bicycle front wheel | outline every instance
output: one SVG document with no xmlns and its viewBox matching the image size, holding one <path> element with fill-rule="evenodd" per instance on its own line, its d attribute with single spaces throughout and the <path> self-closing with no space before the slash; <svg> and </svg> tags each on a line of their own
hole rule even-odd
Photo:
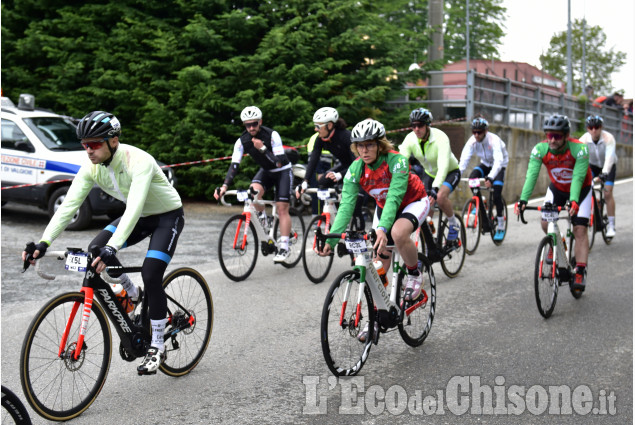
<svg viewBox="0 0 635 425">
<path fill-rule="evenodd" d="M 303 242 L 305 231 L 305 225 L 301 215 L 291 208 L 289 211 L 291 219 L 291 230 L 289 238 L 289 256 L 285 261 L 280 264 L 286 268 L 293 268 L 299 263 L 303 255 Z M 278 242 L 279 247 L 279 220 L 276 220 L 274 226 L 274 237 Z"/>
<path fill-rule="evenodd" d="M 20 375 L 23 391 L 28 402 L 37 413 L 46 419 L 58 421 L 67 421 L 80 415 L 92 404 L 103 387 L 110 364 L 112 340 L 108 321 L 100 303 L 93 302 L 79 358 L 74 359 L 82 318 L 84 299 L 83 293 L 67 293 L 55 297 L 38 312 L 29 327 L 22 347 L 20 361 Z M 60 347 L 65 328 L 76 303 L 79 307 L 69 325 L 68 337 L 64 346 Z"/>
<path fill-rule="evenodd" d="M 4 410 L 2 414 L 2 424 L 7 424 L 12 423 L 18 425 L 31 425 L 31 421 L 27 409 L 16 394 L 3 385 L 1 387 L 1 403 Z"/>
<path fill-rule="evenodd" d="M 497 215 L 497 210 L 494 204 L 491 208 L 490 221 L 493 225 L 491 232 L 492 241 L 496 246 L 500 246 L 503 242 L 506 235 L 508 224 L 508 209 L 507 204 L 505 199 L 501 195 L 501 200 L 503 204 L 503 211 L 504 229 L 503 238 L 499 240 L 494 239 L 497 232 L 498 224 L 499 219 Z"/>
<path fill-rule="evenodd" d="M 459 214 L 455 213 L 455 221 L 459 223 L 460 227 L 459 238 L 455 241 L 449 242 L 447 239 L 449 230 L 447 217 L 443 219 L 439 234 L 442 238 L 443 245 L 442 248 L 447 252 L 441 260 L 441 265 L 444 272 L 450 278 L 456 277 L 459 273 L 464 263 L 466 252 L 465 246 L 466 232 L 464 224 Z M 451 250 L 447 251 L 450 246 L 454 247 Z"/>
<path fill-rule="evenodd" d="M 610 245 L 612 241 L 613 238 L 607 236 L 608 224 L 609 224 L 607 212 L 606 214 L 606 206 L 604 202 L 603 203 L 602 201 L 600 210 L 598 216 L 597 220 L 598 218 L 599 220 L 601 216 L 601 222 L 597 224 L 601 224 L 602 228 L 601 230 L 603 239 L 606 245 Z"/>
<path fill-rule="evenodd" d="M 328 367 L 335 376 L 347 376 L 356 375 L 362 368 L 368 357 L 372 343 L 375 318 L 372 296 L 368 287 L 366 285 L 358 307 L 358 300 L 360 285 L 360 277 L 359 272 L 352 270 L 343 273 L 338 276 L 328 291 L 323 308 L 321 322 L 321 342 L 323 354 Z M 368 325 L 368 336 L 364 342 L 359 341 L 358 334 Z"/>
<path fill-rule="evenodd" d="M 549 318 L 554 310 L 558 293 L 558 279 L 556 269 L 555 256 L 553 240 L 550 236 L 545 236 L 541 241 L 538 248 L 535 265 L 534 279 L 535 287 L 535 296 L 538 309 L 541 315 L 545 318 Z"/>
<path fill-rule="evenodd" d="M 403 301 L 403 292 L 405 288 L 403 284 L 405 273 L 400 273 L 398 277 L 398 285 L 401 302 L 405 303 L 404 308 L 405 311 L 403 321 L 398 324 L 399 333 L 406 344 L 415 347 L 420 346 L 429 334 L 435 314 L 436 298 L 436 284 L 434 274 L 432 268 L 424 254 L 418 253 L 419 270 L 423 278 L 421 289 L 421 294 L 416 300 L 410 301 Z"/>
<path fill-rule="evenodd" d="M 173 271 L 164 279 L 163 284 L 168 300 L 169 321 L 166 330 L 166 358 L 159 368 L 164 373 L 171 376 L 181 376 L 190 372 L 201 360 L 206 350 L 212 333 L 214 312 L 211 292 L 205 280 L 197 271 L 190 268 L 180 268 Z"/>
<path fill-rule="evenodd" d="M 234 281 L 241 281 L 247 278 L 252 272 L 256 264 L 258 253 L 258 236 L 252 223 L 247 227 L 244 214 L 238 214 L 229 218 L 223 227 L 218 242 L 218 255 L 220 264 L 223 271 L 227 277 Z"/>
<path fill-rule="evenodd" d="M 330 271 L 334 259 L 334 255 L 330 255 L 325 257 L 317 254 L 314 250 L 317 246 L 315 231 L 319 228 L 323 234 L 328 233 L 326 226 L 326 218 L 322 214 L 313 218 L 309 223 L 307 231 L 304 236 L 303 242 L 302 257 L 303 266 L 306 276 L 314 283 L 319 283 L 323 281 Z"/>
<path fill-rule="evenodd" d="M 465 239 L 465 250 L 466 254 L 470 255 L 474 254 L 478 246 L 482 229 L 482 224 L 480 219 L 478 219 L 478 211 L 476 203 L 473 198 L 472 198 L 465 203 L 461 216 L 461 220 L 464 222 L 466 236 Z"/>
</svg>

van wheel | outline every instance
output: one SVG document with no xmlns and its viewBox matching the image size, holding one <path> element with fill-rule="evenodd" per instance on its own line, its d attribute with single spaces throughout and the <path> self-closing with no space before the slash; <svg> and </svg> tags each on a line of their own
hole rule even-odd
<svg viewBox="0 0 635 425">
<path fill-rule="evenodd" d="M 66 229 L 71 230 L 80 230 L 86 228 L 90 223 L 92 219 L 92 211 L 90 205 L 86 199 L 73 217 Z M 69 187 L 65 186 L 55 190 L 49 200 L 48 207 L 48 211 L 49 217 L 52 217 L 64 200 Z"/>
</svg>

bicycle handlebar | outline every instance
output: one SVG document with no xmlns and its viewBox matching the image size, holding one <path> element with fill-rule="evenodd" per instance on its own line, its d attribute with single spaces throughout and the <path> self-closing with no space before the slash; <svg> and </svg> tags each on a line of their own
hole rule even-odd
<svg viewBox="0 0 635 425">
<path fill-rule="evenodd" d="M 327 239 L 334 239 L 361 238 L 365 240 L 370 240 L 373 246 L 376 240 L 376 234 L 374 229 L 371 229 L 368 233 L 364 231 L 353 231 L 338 233 L 330 233 L 326 234 L 322 233 L 321 228 L 318 227 L 315 231 L 317 242 L 318 250 L 321 252 L 324 248 Z"/>
<path fill-rule="evenodd" d="M 255 200 L 254 197 L 258 195 L 260 192 L 250 187 L 248 190 L 249 195 L 249 199 L 251 199 L 253 204 L 265 205 L 265 203 L 261 200 Z M 225 196 L 230 195 L 237 195 L 239 191 L 240 190 L 229 190 L 224 193 L 220 200 L 221 204 L 225 206 L 231 206 L 232 204 L 225 201 Z"/>
<path fill-rule="evenodd" d="M 524 218 L 524 211 L 527 210 L 535 210 L 543 212 L 559 212 L 563 210 L 564 208 L 549 203 L 541 206 L 538 206 L 534 207 L 526 205 L 524 209 L 520 210 L 520 216 L 519 214 L 520 219 L 523 224 L 528 224 L 528 223 Z"/>
</svg>

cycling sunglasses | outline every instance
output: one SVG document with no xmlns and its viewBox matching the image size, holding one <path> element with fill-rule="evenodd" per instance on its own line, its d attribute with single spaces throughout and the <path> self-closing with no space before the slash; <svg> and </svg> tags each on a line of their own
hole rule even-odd
<svg viewBox="0 0 635 425">
<path fill-rule="evenodd" d="M 254 128 L 258 126 L 259 124 L 259 122 L 257 121 L 254 122 L 244 123 L 244 126 L 247 128 Z"/>
<path fill-rule="evenodd" d="M 545 134 L 548 140 L 552 139 L 555 140 L 561 140 L 565 137 L 564 136 L 563 134 L 556 133 L 552 133 L 550 132 Z"/>
<path fill-rule="evenodd" d="M 103 142 L 107 141 L 109 139 L 107 138 L 102 139 L 104 140 L 99 141 L 85 142 L 81 142 L 82 145 L 84 149 L 98 150 L 102 146 Z"/>
<path fill-rule="evenodd" d="M 473 129 L 472 134 L 478 135 L 480 135 L 485 131 L 480 130 L 474 130 Z"/>
<path fill-rule="evenodd" d="M 587 126 L 587 129 L 592 130 L 599 129 L 603 126 L 596 125 L 592 125 L 594 126 Z"/>
<path fill-rule="evenodd" d="M 422 128 L 426 126 L 426 124 L 418 123 L 412 123 L 411 126 L 413 128 Z"/>
</svg>

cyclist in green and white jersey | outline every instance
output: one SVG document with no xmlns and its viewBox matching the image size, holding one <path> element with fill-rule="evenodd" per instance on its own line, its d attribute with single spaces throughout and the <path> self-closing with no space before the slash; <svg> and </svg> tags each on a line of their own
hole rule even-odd
<svg viewBox="0 0 635 425">
<path fill-rule="evenodd" d="M 108 194 L 126 204 L 123 215 L 108 225 L 89 243 L 89 250 L 96 246 L 100 252 L 92 264 L 100 274 L 107 266 L 122 266 L 115 254 L 121 249 L 133 245 L 150 236 L 150 242 L 142 267 L 141 273 L 148 299 L 152 331 L 152 341 L 141 364 L 136 368 L 139 374 L 154 374 L 165 357 L 164 333 L 167 321 L 167 299 L 162 285 L 164 273 L 175 251 L 178 239 L 184 225 L 184 214 L 180 197 L 152 156 L 136 147 L 120 143 L 121 124 L 113 114 L 101 111 L 95 111 L 86 115 L 78 124 L 77 135 L 86 151 L 90 161 L 81 166 L 62 203 L 50 221 L 39 242 L 32 249 L 28 247 L 22 254 L 23 261 L 29 259 L 31 263 L 43 256 L 50 245 L 64 230 L 95 184 Z M 128 276 L 123 274 L 121 283 L 135 304 L 142 298 L 142 291 L 133 284 Z"/>
<path fill-rule="evenodd" d="M 449 224 L 448 241 L 453 241 L 458 238 L 459 224 L 455 219 L 452 202 L 449 197 L 452 192 L 459 184 L 461 175 L 458 162 L 451 150 L 449 138 L 443 131 L 431 127 L 432 117 L 431 112 L 424 108 L 419 108 L 412 111 L 410 115 L 410 120 L 413 131 L 409 133 L 399 147 L 399 152 L 408 158 L 412 155 L 424 166 L 424 175 L 422 179 L 428 195 L 436 199 L 440 209 L 447 215 Z"/>
</svg>

